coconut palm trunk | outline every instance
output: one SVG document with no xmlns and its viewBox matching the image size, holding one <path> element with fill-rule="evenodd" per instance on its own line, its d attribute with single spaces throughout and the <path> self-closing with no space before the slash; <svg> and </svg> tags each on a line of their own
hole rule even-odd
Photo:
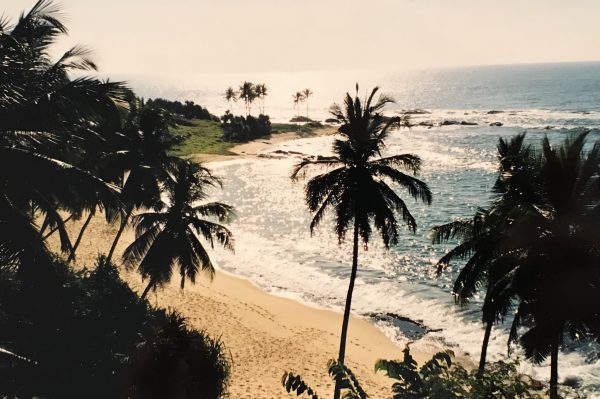
<svg viewBox="0 0 600 399">
<path fill-rule="evenodd" d="M 353 260 L 349 284 L 347 294 L 341 332 L 338 360 L 340 365 L 344 365 L 345 357 L 347 333 L 350 316 L 353 291 L 357 272 L 358 262 L 359 232 L 359 227 L 358 218 L 355 217 L 353 244 Z M 340 381 L 336 381 L 334 395 L 334 399 L 340 399 Z"/>
<path fill-rule="evenodd" d="M 55 232 L 59 230 L 59 227 L 54 227 L 45 235 L 42 238 L 43 241 L 47 240 L 50 236 L 52 236 Z M 64 219 L 62 223 L 64 224 L 66 223 L 74 217 L 74 213 L 73 213 L 70 215 L 65 219 Z M 40 232 L 41 234 L 44 232 Z"/>
<path fill-rule="evenodd" d="M 76 251 L 81 242 L 83 236 L 92 219 L 95 214 L 95 210 L 89 212 L 89 214 L 84 223 L 74 244 L 73 247 L 72 251 L 68 258 L 67 262 L 70 262 L 74 260 Z"/>
<path fill-rule="evenodd" d="M 133 211 L 133 207 L 130 207 L 127 211 L 125 217 L 122 219 L 121 224 L 114 241 L 110 249 L 106 259 L 105 264 L 109 264 L 111 260 L 119 240 L 127 225 L 130 217 Z"/>
<path fill-rule="evenodd" d="M 306 99 L 306 118 L 309 119 L 309 112 L 308 97 Z"/>
<path fill-rule="evenodd" d="M 152 288 L 155 284 L 155 280 L 151 278 L 148 284 L 144 290 L 141 296 L 141 299 L 145 299 L 147 295 Z"/>
<path fill-rule="evenodd" d="M 479 364 L 478 373 L 481 374 L 484 372 L 485 368 L 487 352 L 488 344 L 489 346 L 489 341 L 493 324 L 493 323 L 488 321 L 486 324 L 483 342 L 480 356 L 480 360 Z"/>
<path fill-rule="evenodd" d="M 558 390 L 558 354 L 559 350 L 560 338 L 562 332 L 562 328 L 556 332 L 552 343 L 551 350 L 551 362 L 550 385 L 550 399 L 559 399 Z"/>
</svg>

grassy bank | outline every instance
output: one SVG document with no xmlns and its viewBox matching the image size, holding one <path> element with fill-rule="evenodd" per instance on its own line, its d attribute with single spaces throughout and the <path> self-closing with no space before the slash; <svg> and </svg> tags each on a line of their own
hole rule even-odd
<svg viewBox="0 0 600 399">
<path fill-rule="evenodd" d="M 240 143 L 222 140 L 223 132 L 219 122 L 194 119 L 190 126 L 180 125 L 171 128 L 171 132 L 176 135 L 184 137 L 183 142 L 174 147 L 173 155 L 180 156 L 187 156 L 200 153 L 204 154 L 233 155 L 229 149 Z M 272 133 L 277 134 L 289 132 L 295 132 L 305 134 L 309 134 L 319 128 L 313 125 L 300 125 L 284 123 L 272 123 Z"/>
<path fill-rule="evenodd" d="M 220 126 L 220 122 L 194 119 L 191 126 L 178 125 L 175 127 L 171 128 L 171 132 L 176 135 L 181 136 L 185 138 L 181 144 L 177 145 L 174 149 L 173 154 L 179 156 L 185 156 L 197 153 L 228 155 L 233 154 L 228 150 L 237 143 L 222 140 L 223 131 Z"/>
</svg>

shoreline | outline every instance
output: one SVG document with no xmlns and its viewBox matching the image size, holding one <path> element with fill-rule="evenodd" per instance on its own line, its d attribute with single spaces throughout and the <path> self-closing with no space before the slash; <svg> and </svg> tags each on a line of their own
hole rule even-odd
<svg viewBox="0 0 600 399">
<path fill-rule="evenodd" d="M 194 286 L 187 281 L 184 291 L 180 289 L 178 277 L 162 289 L 147 295 L 151 305 L 177 311 L 185 317 L 191 327 L 205 331 L 213 337 L 220 338 L 231 355 L 232 367 L 230 393 L 233 398 L 268 398 L 279 399 L 293 396 L 286 393 L 281 384 L 281 376 L 288 371 L 298 374 L 321 395 L 328 396 L 333 389 L 333 383 L 327 372 L 327 362 L 337 356 L 343 313 L 333 310 L 325 309 L 290 298 L 267 292 L 256 285 L 250 279 L 218 269 L 212 282 L 202 273 Z M 346 365 L 354 372 L 366 391 L 374 397 L 386 397 L 390 395 L 393 380 L 373 371 L 377 359 L 403 359 L 403 343 L 396 343 L 369 319 L 352 314 L 348 332 Z M 107 224 L 99 213 L 92 220 L 80 244 L 75 267 L 93 267 L 97 256 L 108 251 L 118 226 Z M 268 140 L 257 140 L 235 146 L 236 155 L 228 156 L 208 154 L 196 154 L 190 157 L 193 161 L 216 162 L 256 156 L 274 144 L 290 140 L 334 134 L 336 128 L 326 128 L 310 134 L 281 133 Z M 146 285 L 135 271 L 120 267 L 120 276 L 136 291 L 141 293 Z M 134 238 L 133 229 L 126 229 L 115 252 L 115 260 L 118 265 L 119 256 Z M 420 365 L 429 359 L 437 350 L 411 348 L 411 354 Z M 67 223 L 69 236 L 76 236 L 86 215 L 81 220 Z M 471 363 L 466 357 L 457 354 L 457 359 L 467 365 Z M 50 242 L 56 249 L 58 239 L 52 235 Z"/>
<path fill-rule="evenodd" d="M 327 397 L 334 388 L 327 371 L 327 362 L 337 356 L 342 318 L 341 312 L 314 307 L 297 300 L 269 293 L 256 286 L 251 280 L 218 269 L 212 282 L 207 275 L 201 273 L 195 285 L 187 282 L 183 291 L 176 276 L 166 287 L 148 295 L 149 304 L 180 312 L 192 328 L 205 331 L 213 337 L 221 339 L 226 349 L 231 355 L 232 371 L 230 383 L 230 395 L 235 398 L 269 398 L 278 399 L 290 397 L 281 384 L 281 377 L 287 370 L 299 375 L 319 393 Z M 395 343 L 370 321 L 359 316 L 351 315 L 347 343 L 346 365 L 354 372 L 366 391 L 374 397 L 385 397 L 389 395 L 393 380 L 373 371 L 377 359 L 403 359 L 403 347 Z M 107 252 L 118 226 L 107 225 L 103 215 L 99 214 L 92 219 L 79 247 L 75 268 L 93 268 L 98 255 Z M 119 267 L 121 278 L 140 294 L 146 285 L 137 272 Z M 115 252 L 115 261 L 134 237 L 134 232 L 129 229 L 124 232 Z M 421 364 L 430 358 L 433 353 L 411 349 L 412 356 Z M 83 221 L 68 222 L 67 229 L 70 236 L 77 234 Z M 54 234 L 49 240 L 50 247 L 57 248 L 57 238 Z"/>
<path fill-rule="evenodd" d="M 273 133 L 270 138 L 257 139 L 244 143 L 238 144 L 228 150 L 234 154 L 230 155 L 203 153 L 196 153 L 186 157 L 195 162 L 206 164 L 213 162 L 217 162 L 250 157 L 255 157 L 268 148 L 275 144 L 293 140 L 331 135 L 336 134 L 338 128 L 334 126 L 327 126 L 316 129 L 309 133 L 293 132 Z"/>
</svg>

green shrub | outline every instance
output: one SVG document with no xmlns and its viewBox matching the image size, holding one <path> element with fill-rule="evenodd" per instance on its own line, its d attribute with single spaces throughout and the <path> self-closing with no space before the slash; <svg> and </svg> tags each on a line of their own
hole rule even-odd
<svg viewBox="0 0 600 399">
<path fill-rule="evenodd" d="M 220 344 L 204 334 L 188 329 L 179 316 L 168 315 L 164 311 L 150 307 L 147 301 L 140 299 L 119 276 L 114 266 L 104 265 L 92 271 L 73 272 L 63 261 L 55 260 L 50 274 L 46 274 L 44 279 L 24 278 L 14 272 L 4 271 L 0 277 L 0 347 L 14 354 L 4 353 L 0 358 L 0 397 L 15 398 L 39 397 L 44 398 L 129 398 L 136 385 L 135 371 L 141 368 L 138 359 L 147 348 L 162 348 L 161 353 L 168 353 L 168 348 L 178 348 L 180 336 L 187 336 L 192 353 L 185 369 L 172 369 L 168 379 L 160 379 L 154 386 L 162 386 L 164 391 L 175 381 L 185 380 L 193 388 L 202 384 L 202 394 L 193 397 L 218 398 L 224 393 L 229 369 Z M 178 337 L 171 321 L 178 317 L 180 333 Z M 156 398 L 152 394 L 134 396 L 139 399 Z M 146 365 L 146 371 L 158 366 L 155 362 Z M 170 355 L 175 360 L 178 352 Z M 188 396 L 165 396 L 175 398 Z"/>
<path fill-rule="evenodd" d="M 525 375 L 520 374 L 517 369 L 518 361 L 493 363 L 481 374 L 476 370 L 468 371 L 462 366 L 453 361 L 454 357 L 451 351 L 439 352 L 419 368 L 407 345 L 404 351 L 404 358 L 400 361 L 379 360 L 375 366 L 375 371 L 381 371 L 395 381 L 391 387 L 392 399 L 532 399 L 545 397 L 540 393 L 547 387 Z M 329 373 L 334 381 L 340 381 L 341 397 L 345 399 L 363 399 L 368 397 L 351 370 L 332 360 L 329 363 Z M 290 372 L 283 374 L 282 383 L 287 392 L 306 395 L 311 399 L 319 399 L 318 395 L 301 377 Z M 560 391 L 563 398 L 581 398 L 579 394 L 571 388 L 563 386 Z"/>
</svg>

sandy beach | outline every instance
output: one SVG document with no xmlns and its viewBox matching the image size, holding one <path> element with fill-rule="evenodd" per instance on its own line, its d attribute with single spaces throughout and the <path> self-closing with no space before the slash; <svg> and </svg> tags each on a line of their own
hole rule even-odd
<svg viewBox="0 0 600 399">
<path fill-rule="evenodd" d="M 293 300 L 265 293 L 247 280 L 218 271 L 213 281 L 204 275 L 195 285 L 188 283 L 183 291 L 179 287 L 179 280 L 175 279 L 170 286 L 149 295 L 150 302 L 157 306 L 176 310 L 185 316 L 191 325 L 221 339 L 230 353 L 233 367 L 230 385 L 231 398 L 283 398 L 288 397 L 280 382 L 283 372 L 290 371 L 302 375 L 304 379 L 325 397 L 329 396 L 333 388 L 326 366 L 328 360 L 336 357 L 338 348 L 342 313 L 310 307 Z M 394 343 L 370 322 L 358 317 L 352 317 L 350 321 L 346 363 L 357 375 L 367 392 L 373 397 L 384 397 L 389 394 L 392 380 L 374 372 L 374 365 L 377 359 L 383 358 L 392 359 L 402 357 L 402 348 Z M 78 249 L 76 267 L 92 267 L 97 256 L 108 251 L 117 229 L 116 225 L 108 225 L 99 214 L 92 221 Z M 298 138 L 295 133 L 275 135 L 273 139 L 244 144 L 235 148 L 242 156 L 252 156 L 276 142 Z M 121 275 L 135 291 L 141 292 L 146 286 L 137 272 L 121 268 Z M 118 263 L 119 255 L 134 238 L 134 233 L 130 228 L 124 234 L 117 248 L 115 259 Z M 71 237 L 75 237 L 83 221 L 75 221 L 67 224 Z M 412 354 L 420 362 L 431 355 L 413 349 Z M 332 130 L 324 130 L 319 134 L 331 134 Z M 56 237 L 52 237 L 52 244 L 56 246 Z M 198 155 L 195 159 L 201 159 L 204 155 Z M 212 160 L 223 160 L 218 156 Z"/>
</svg>

